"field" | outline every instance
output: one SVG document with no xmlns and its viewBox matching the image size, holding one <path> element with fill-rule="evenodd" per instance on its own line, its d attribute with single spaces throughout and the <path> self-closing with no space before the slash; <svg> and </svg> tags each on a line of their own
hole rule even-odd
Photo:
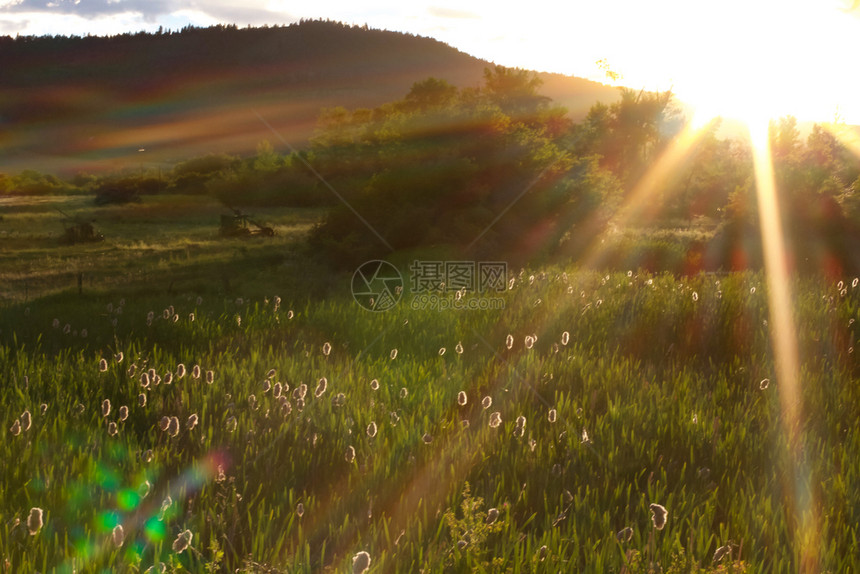
<svg viewBox="0 0 860 574">
<path fill-rule="evenodd" d="M 852 276 L 837 284 L 806 278 L 792 279 L 801 393 L 793 397 L 775 372 L 767 280 L 761 273 L 653 275 L 635 270 L 509 269 L 503 308 L 483 311 L 415 309 L 408 286 L 398 307 L 378 314 L 361 308 L 350 295 L 351 274 L 329 270 L 302 247 L 301 239 L 320 216 L 312 210 L 268 209 L 255 214 L 276 228 L 276 238 L 223 239 L 216 235 L 221 206 L 190 197 L 148 197 L 139 205 L 95 209 L 83 195 L 4 202 L 0 235 L 0 401 L 4 413 L 0 489 L 0 572 L 348 572 L 369 553 L 371 572 L 847 572 L 860 560 L 860 390 L 855 346 L 860 287 Z M 96 222 L 104 243 L 58 247 L 62 219 L 53 207 Z M 452 305 L 458 295 L 440 291 L 438 297 Z"/>
</svg>

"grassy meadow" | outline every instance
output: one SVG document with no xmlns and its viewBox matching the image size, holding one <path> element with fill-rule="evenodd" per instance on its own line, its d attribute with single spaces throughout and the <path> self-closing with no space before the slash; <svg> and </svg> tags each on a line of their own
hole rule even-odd
<svg viewBox="0 0 860 574">
<path fill-rule="evenodd" d="M 485 311 L 413 309 L 408 287 L 398 307 L 380 314 L 363 310 L 350 296 L 350 273 L 330 271 L 301 242 L 321 216 L 315 209 L 263 208 L 252 213 L 276 229 L 276 238 L 225 239 L 216 235 L 221 206 L 202 197 L 152 196 L 140 204 L 95 209 L 86 195 L 3 200 L 0 230 L 0 402 L 4 415 L 0 483 L 0 572 L 359 572 L 368 553 L 371 572 L 850 572 L 860 560 L 860 395 L 855 348 L 860 286 L 852 276 L 839 283 L 796 277 L 791 285 L 800 365 L 800 396 L 788 396 L 773 363 L 767 281 L 763 273 L 673 275 L 566 268 L 509 269 L 503 309 Z M 104 243 L 58 247 L 63 223 L 55 208 L 95 221 Z M 784 404 L 799 404 L 796 441 L 790 438 Z"/>
</svg>

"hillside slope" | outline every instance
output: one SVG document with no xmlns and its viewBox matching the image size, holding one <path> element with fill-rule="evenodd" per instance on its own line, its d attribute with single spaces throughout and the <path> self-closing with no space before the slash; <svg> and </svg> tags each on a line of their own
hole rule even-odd
<svg viewBox="0 0 860 574">
<path fill-rule="evenodd" d="M 312 133 L 318 113 L 323 106 L 370 107 L 403 97 L 414 82 L 434 75 L 460 87 L 480 85 L 484 68 L 490 64 L 433 39 L 392 32 L 347 26 L 332 22 L 311 21 L 284 27 L 239 29 L 235 27 L 187 28 L 180 32 L 99 37 L 0 37 L 0 164 L 6 172 L 29 168 L 50 171 L 98 170 L 172 162 L 208 152 L 244 153 L 252 150 L 261 139 L 277 140 L 256 115 L 265 117 L 291 145 L 301 146 Z M 571 116 L 578 119 L 597 101 L 611 102 L 617 97 L 615 88 L 579 78 L 543 73 L 543 93 L 568 108 Z"/>
</svg>

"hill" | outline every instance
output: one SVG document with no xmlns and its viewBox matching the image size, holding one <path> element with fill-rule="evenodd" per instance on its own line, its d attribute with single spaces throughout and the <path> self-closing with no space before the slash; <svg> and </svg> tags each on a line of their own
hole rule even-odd
<svg viewBox="0 0 860 574">
<path fill-rule="evenodd" d="M 234 26 L 189 27 L 177 32 L 142 33 L 105 37 L 0 37 L 0 162 L 7 171 L 29 168 L 58 172 L 112 169 L 124 166 L 173 162 L 206 152 L 251 152 L 260 140 L 274 138 L 254 113 L 259 112 L 293 145 L 302 145 L 312 133 L 319 110 L 324 107 L 371 107 L 402 97 L 413 83 L 433 75 L 460 87 L 479 86 L 486 63 L 434 39 L 321 21 L 305 21 L 291 26 L 241 29 Z M 579 118 L 597 101 L 611 102 L 618 98 L 615 88 L 579 78 L 543 73 L 543 93 L 568 108 L 571 117 Z"/>
</svg>

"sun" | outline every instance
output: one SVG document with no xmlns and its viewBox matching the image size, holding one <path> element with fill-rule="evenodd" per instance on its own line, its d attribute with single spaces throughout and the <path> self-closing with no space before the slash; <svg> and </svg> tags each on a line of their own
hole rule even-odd
<svg viewBox="0 0 860 574">
<path fill-rule="evenodd" d="M 727 8 L 701 14 L 699 20 L 690 22 L 680 36 L 679 52 L 673 59 L 674 73 L 674 90 L 679 99 L 693 108 L 694 124 L 703 125 L 715 117 L 742 121 L 750 125 L 766 125 L 769 120 L 790 114 L 800 121 L 823 123 L 838 121 L 860 125 L 860 79 L 845 67 L 845 58 L 853 52 L 849 41 L 860 22 L 856 15 L 845 12 L 838 2 L 824 0 L 820 2 L 746 2 L 743 8 L 733 2 L 726 2 Z"/>
</svg>

